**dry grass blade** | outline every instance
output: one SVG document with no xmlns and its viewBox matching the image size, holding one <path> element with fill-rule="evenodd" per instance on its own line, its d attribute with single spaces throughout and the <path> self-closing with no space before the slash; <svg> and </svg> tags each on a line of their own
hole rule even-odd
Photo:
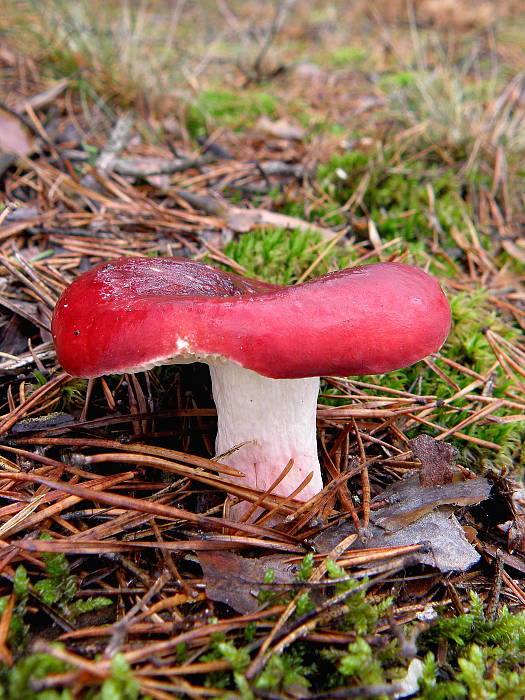
<svg viewBox="0 0 525 700">
<path fill-rule="evenodd" d="M 85 538 L 77 539 L 73 536 L 63 541 L 26 540 L 17 545 L 22 550 L 29 552 L 40 552 L 74 554 L 93 554 L 138 551 L 148 549 L 171 552 L 222 550 L 229 550 L 233 547 L 239 548 L 248 547 L 299 553 L 304 551 L 300 546 L 296 546 L 286 543 L 274 542 L 252 537 L 244 537 L 226 536 L 216 539 L 212 537 L 201 539 L 194 539 L 187 541 L 165 542 L 150 541 L 128 542 L 116 540 L 95 540 L 91 541 Z"/>
<path fill-rule="evenodd" d="M 0 619 L 0 660 L 7 666 L 11 666 L 13 663 L 13 656 L 7 646 L 7 639 L 9 631 L 9 628 L 15 604 L 16 597 L 14 593 L 10 597 Z"/>
<path fill-rule="evenodd" d="M 44 485 L 50 488 L 63 491 L 87 500 L 94 500 L 118 508 L 125 508 L 143 513 L 148 513 L 163 518 L 186 521 L 201 527 L 219 530 L 224 529 L 235 531 L 239 530 L 257 536 L 266 536 L 273 540 L 293 544 L 296 538 L 279 531 L 263 528 L 243 523 L 236 523 L 220 518 L 214 518 L 166 505 L 157 504 L 153 502 L 100 491 L 95 492 L 91 489 L 69 483 L 57 482 L 47 478 L 30 474 L 11 474 L 9 478 L 18 481 L 27 481 Z"/>
<path fill-rule="evenodd" d="M 173 458 L 177 456 L 186 457 L 193 463 L 197 462 L 199 470 L 204 468 L 210 471 L 214 471 L 242 479 L 243 473 L 237 470 L 217 462 L 198 458 L 164 449 L 149 448 L 145 445 L 142 449 L 140 445 L 137 452 L 115 453 L 101 453 L 90 456 L 77 455 L 75 459 L 79 466 L 82 466 L 113 462 L 122 463 L 133 463 L 144 466 L 153 467 L 199 480 L 202 475 L 198 470 L 157 455 L 165 455 Z M 102 441 L 92 441 L 92 445 L 97 442 L 101 445 Z M 214 475 L 208 475 L 206 479 L 212 479 Z M 123 445 L 117 445 L 122 449 L 126 449 Z"/>
<path fill-rule="evenodd" d="M 35 527 L 40 523 L 51 517 L 55 516 L 79 502 L 81 499 L 76 496 L 65 497 L 63 494 L 49 493 L 43 493 L 22 509 L 3 524 L 0 528 L 0 537 L 5 537 L 27 529 Z M 110 488 L 120 483 L 132 480 L 135 474 L 134 472 L 127 472 L 115 476 L 105 477 L 94 479 L 89 483 L 89 489 L 97 490 Z M 33 513 L 41 505 L 55 499 L 59 499 L 57 503 L 50 505 L 45 508 L 40 509 L 38 513 Z"/>
</svg>

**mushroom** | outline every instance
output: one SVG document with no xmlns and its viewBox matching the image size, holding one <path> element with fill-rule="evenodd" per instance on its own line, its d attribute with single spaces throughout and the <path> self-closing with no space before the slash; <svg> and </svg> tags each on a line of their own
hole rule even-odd
<svg viewBox="0 0 525 700">
<path fill-rule="evenodd" d="M 110 373 L 136 373 L 161 364 L 203 362 L 209 365 L 218 417 L 216 454 L 227 454 L 221 461 L 245 473 L 243 484 L 263 491 L 268 490 L 292 458 L 293 466 L 272 492 L 289 497 L 310 474 L 310 480 L 294 497 L 306 502 L 323 488 L 316 441 L 316 411 L 320 375 L 349 375 L 380 374 L 409 365 L 440 349 L 450 327 L 450 305 L 436 280 L 418 268 L 398 263 L 379 263 L 337 271 L 296 286 L 282 287 L 223 272 L 203 263 L 177 258 L 123 258 L 100 264 L 75 280 L 63 293 L 54 312 L 52 331 L 59 362 L 74 377 L 94 377 Z"/>
</svg>

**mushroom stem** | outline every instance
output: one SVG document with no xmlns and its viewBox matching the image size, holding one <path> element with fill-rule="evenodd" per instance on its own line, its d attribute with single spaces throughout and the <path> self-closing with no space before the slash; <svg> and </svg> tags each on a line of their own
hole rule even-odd
<svg viewBox="0 0 525 700">
<path fill-rule="evenodd" d="M 297 496 L 298 500 L 307 501 L 323 488 L 316 439 L 316 412 L 319 389 L 319 377 L 292 379 L 274 379 L 263 376 L 229 361 L 220 361 L 210 365 L 213 393 L 218 415 L 218 431 L 216 441 L 216 453 L 222 455 L 241 443 L 246 443 L 226 456 L 220 461 L 243 472 L 245 476 L 241 484 L 266 491 L 285 468 L 290 459 L 294 459 L 294 466 L 273 491 L 276 495 L 289 496 L 309 474 L 313 474 L 310 481 Z"/>
</svg>

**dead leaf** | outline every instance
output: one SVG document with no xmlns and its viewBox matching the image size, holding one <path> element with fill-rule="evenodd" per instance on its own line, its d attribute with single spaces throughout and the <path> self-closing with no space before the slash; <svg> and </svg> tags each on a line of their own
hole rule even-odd
<svg viewBox="0 0 525 700">
<path fill-rule="evenodd" d="M 171 166 L 176 166 L 182 159 L 170 159 L 153 156 L 145 156 L 143 157 L 120 159 L 115 165 L 114 169 L 121 174 L 144 178 L 156 176 L 160 174 L 164 174 Z"/>
<path fill-rule="evenodd" d="M 55 101 L 58 96 L 66 89 L 70 82 L 69 78 L 62 78 L 45 90 L 30 97 L 19 101 L 16 106 L 16 111 L 23 111 L 29 106 L 34 110 L 40 109 Z"/>
<path fill-rule="evenodd" d="M 308 82 L 309 83 L 326 81 L 328 76 L 325 70 L 316 64 L 309 62 L 300 62 L 295 68 L 295 73 L 300 79 Z"/>
<path fill-rule="evenodd" d="M 255 228 L 263 226 L 269 226 L 291 230 L 298 229 L 305 231 L 312 231 L 320 233 L 325 238 L 336 236 L 334 232 L 298 218 L 262 209 L 243 209 L 239 207 L 230 207 L 227 211 L 226 219 L 228 227 L 234 231 L 240 233 L 247 232 Z"/>
<path fill-rule="evenodd" d="M 428 513 L 413 523 L 392 533 L 374 525 L 369 526 L 366 540 L 357 540 L 350 550 L 357 548 L 369 549 L 399 547 L 420 544 L 428 545 L 412 552 L 406 564 L 414 564 L 418 563 L 434 567 L 443 572 L 452 571 L 465 571 L 479 561 L 479 554 L 466 538 L 464 530 L 450 510 L 447 508 Z M 346 522 L 328 529 L 315 538 L 315 545 L 321 552 L 328 552 L 333 545 L 353 531 L 353 523 Z"/>
<path fill-rule="evenodd" d="M 369 218 L 368 223 L 368 229 L 369 239 L 375 251 L 380 255 L 383 244 L 376 226 L 373 220 Z"/>
<path fill-rule="evenodd" d="M 489 498 L 491 487 L 487 479 L 480 477 L 463 482 L 427 487 L 421 487 L 417 474 L 394 483 L 381 494 L 381 500 L 386 500 L 393 504 L 371 513 L 371 519 L 374 524 L 386 530 L 393 532 L 406 527 L 426 514 L 443 505 L 471 506 Z"/>
<path fill-rule="evenodd" d="M 255 127 L 269 135 L 281 139 L 296 140 L 300 140 L 304 138 L 305 134 L 305 130 L 298 125 L 283 117 L 277 120 L 273 121 L 266 116 L 259 117 Z"/>
<path fill-rule="evenodd" d="M 439 509 L 427 514 L 413 523 L 393 533 L 378 530 L 374 534 L 369 545 L 371 547 L 400 546 L 418 543 L 428 542 L 429 546 L 428 552 L 423 550 L 414 553 L 414 559 L 420 563 L 438 568 L 441 572 L 454 571 L 465 571 L 479 561 L 480 556 L 476 550 L 468 541 L 462 527 L 450 509 Z"/>
<path fill-rule="evenodd" d="M 359 115 L 371 110 L 387 105 L 388 101 L 384 97 L 376 95 L 365 95 L 359 98 L 354 104 L 354 109 L 352 110 L 352 114 L 354 118 Z"/>
<path fill-rule="evenodd" d="M 418 475 L 414 474 L 391 485 L 377 497 L 392 503 L 371 514 L 371 523 L 367 531 L 368 537 L 364 542 L 360 538 L 352 548 L 362 547 L 366 549 L 407 546 L 426 543 L 428 547 L 411 553 L 411 561 L 435 567 L 443 571 L 465 571 L 479 560 L 479 554 L 466 538 L 464 530 L 448 506 L 457 505 L 464 506 L 473 505 L 490 498 L 491 486 L 487 480 L 481 477 L 467 481 L 427 487 L 420 487 Z M 314 539 L 318 551 L 330 551 L 336 543 L 355 530 L 353 523 L 346 522 L 327 529 Z"/>
<path fill-rule="evenodd" d="M 8 65 L 12 67 L 17 66 L 17 58 L 15 54 L 11 50 L 4 46 L 0 47 L 0 59 Z"/>
<path fill-rule="evenodd" d="M 255 226 L 260 225 L 260 221 L 258 219 L 258 212 L 255 210 L 244 210 L 236 208 L 228 212 L 227 219 L 227 226 L 237 233 L 242 233 L 250 231 Z"/>
<path fill-rule="evenodd" d="M 192 169 L 202 167 L 215 161 L 216 157 L 210 153 L 195 157 L 169 159 L 160 157 L 148 156 L 137 158 L 118 158 L 113 154 L 108 151 L 108 157 L 100 167 L 97 162 L 98 169 L 111 170 L 125 176 L 140 178 L 145 178 L 157 175 L 170 175 Z"/>
<path fill-rule="evenodd" d="M 517 554 L 510 554 L 491 544 L 484 544 L 483 547 L 484 551 L 492 557 L 495 558 L 499 557 L 503 563 L 514 568 L 524 574 L 525 574 L 525 557 Z"/>
<path fill-rule="evenodd" d="M 474 544 L 478 537 L 478 530 L 474 527 L 470 525 L 463 525 L 463 530 L 466 537 L 469 543 Z"/>
<path fill-rule="evenodd" d="M 11 210 L 7 216 L 4 220 L 7 223 L 17 222 L 24 221 L 31 219 L 39 215 L 39 210 L 34 207 L 30 207 L 20 206 L 15 209 Z"/>
<path fill-rule="evenodd" d="M 517 551 L 522 554 L 525 552 L 525 525 L 521 518 L 516 518 L 510 527 L 508 533 L 508 543 L 507 545 L 510 552 Z"/>
<path fill-rule="evenodd" d="M 415 456 L 421 463 L 421 470 L 419 476 L 419 482 L 422 487 L 436 486 L 454 482 L 454 476 L 461 473 L 456 467 L 456 463 L 458 454 L 458 450 L 448 443 L 442 441 L 436 440 L 430 436 L 423 434 L 408 442 Z"/>
<path fill-rule="evenodd" d="M 203 577 L 206 587 L 206 595 L 211 600 L 227 604 L 237 612 L 242 614 L 254 612 L 260 607 L 257 596 L 264 583 L 264 573 L 271 568 L 274 572 L 274 584 L 290 584 L 296 580 L 297 565 L 289 562 L 289 556 L 273 555 L 257 558 L 249 558 L 225 551 L 202 551 L 197 554 L 203 573 Z M 279 590 L 276 585 L 275 590 Z"/>
<path fill-rule="evenodd" d="M 16 155 L 9 153 L 2 153 L 0 149 L 0 178 L 4 174 L 9 167 L 16 161 Z"/>
<path fill-rule="evenodd" d="M 34 148 L 34 143 L 31 131 L 25 125 L 19 117 L 12 113 L 0 108 L 0 151 L 10 154 L 15 154 L 19 156 L 24 156 L 29 154 Z"/>
<path fill-rule="evenodd" d="M 521 263 L 525 264 L 525 246 L 522 246 L 520 240 L 516 243 L 509 240 L 503 240 L 502 246 L 509 255 Z"/>
</svg>

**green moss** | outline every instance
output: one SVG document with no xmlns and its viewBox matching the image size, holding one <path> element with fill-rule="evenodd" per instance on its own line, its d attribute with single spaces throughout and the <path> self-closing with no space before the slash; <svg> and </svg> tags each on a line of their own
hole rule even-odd
<svg viewBox="0 0 525 700">
<path fill-rule="evenodd" d="M 122 654 L 116 654 L 111 661 L 111 677 L 104 681 L 100 689 L 93 694 L 90 700 L 138 700 L 140 696 L 145 700 L 145 696 L 139 693 L 139 685 L 133 674 L 129 665 Z"/>
<path fill-rule="evenodd" d="M 332 560 L 326 559 L 326 565 L 328 576 L 332 580 L 345 579 L 335 584 L 336 593 L 350 592 L 357 588 L 361 588 L 345 600 L 349 613 L 343 618 L 343 624 L 346 629 L 355 631 L 359 635 L 364 635 L 370 633 L 374 630 L 378 620 L 392 606 L 392 598 L 386 597 L 376 604 L 367 597 L 366 590 L 356 579 L 348 579 L 347 572 Z"/>
<path fill-rule="evenodd" d="M 313 572 L 314 568 L 314 560 L 313 553 L 310 552 L 302 559 L 297 577 L 298 582 L 304 582 L 308 581 Z"/>
<path fill-rule="evenodd" d="M 341 659 L 339 663 L 339 672 L 344 676 L 350 676 L 355 684 L 375 684 L 384 682 L 384 673 L 379 659 L 374 655 L 371 647 L 362 637 L 358 637 L 355 643 L 349 645 L 347 653 Z"/>
<path fill-rule="evenodd" d="M 436 624 L 419 638 L 419 651 L 426 655 L 424 676 L 421 681 L 421 694 L 417 697 L 423 700 L 454 700 L 458 698 L 521 700 L 525 692 L 525 612 L 515 613 L 503 608 L 495 619 L 486 618 L 482 602 L 475 593 L 471 593 L 471 610 L 456 617 L 439 616 Z M 446 642 L 447 656 L 441 667 L 437 663 L 435 653 L 438 645 Z"/>
<path fill-rule="evenodd" d="M 47 578 L 42 578 L 34 584 L 34 591 L 39 595 L 43 602 L 50 606 L 56 606 L 65 617 L 72 618 L 82 613 L 88 612 L 111 605 L 111 600 L 102 596 L 92 597 L 85 599 L 76 599 L 78 588 L 77 578 L 71 574 L 69 563 L 65 555 L 61 553 L 43 553 L 42 558 L 44 562 Z M 50 540 L 49 536 L 43 534 L 40 538 Z"/>
<path fill-rule="evenodd" d="M 339 68 L 351 66 L 354 67 L 363 67 L 369 58 L 368 52 L 360 46 L 355 46 L 350 45 L 334 48 L 328 55 L 328 61 L 334 66 Z"/>
<path fill-rule="evenodd" d="M 211 634 L 210 651 L 203 655 L 200 660 L 205 662 L 217 660 L 225 660 L 231 663 L 232 670 L 225 672 L 213 672 L 206 675 L 204 681 L 205 687 L 222 688 L 229 688 L 236 687 L 242 697 L 251 700 L 253 696 L 248 683 L 243 674 L 250 662 L 250 656 L 248 650 L 244 647 L 238 646 L 232 641 L 226 640 L 222 633 Z"/>
<path fill-rule="evenodd" d="M 36 692 L 30 682 L 46 677 L 52 674 L 62 673 L 72 669 L 63 662 L 48 654 L 42 653 L 34 653 L 19 660 L 10 668 L 1 664 L 0 671 L 0 700 L 72 700 L 73 696 L 69 689 L 59 690 L 49 690 Z"/>
<path fill-rule="evenodd" d="M 275 593 L 270 587 L 266 588 L 261 588 L 258 593 L 258 600 L 261 605 L 273 600 Z M 264 573 L 263 578 L 263 582 L 266 584 L 272 584 L 275 579 L 275 570 L 272 568 L 268 568 Z"/>
<path fill-rule="evenodd" d="M 469 212 L 469 204 L 464 198 L 464 183 L 451 169 L 443 170 L 442 163 L 433 162 L 431 157 L 412 162 L 406 161 L 393 151 L 385 151 L 379 148 L 369 154 L 358 150 L 335 155 L 318 169 L 319 182 L 325 191 L 334 201 L 334 206 L 344 205 L 354 195 L 366 177 L 367 187 L 356 208 L 355 215 L 373 219 L 381 236 L 386 240 L 401 237 L 404 242 L 431 241 L 438 231 L 441 245 L 453 245 L 454 241 L 450 234 L 452 227 L 461 228 L 464 224 L 464 215 Z"/>
<path fill-rule="evenodd" d="M 311 685 L 306 675 L 311 675 L 316 672 L 316 667 L 311 664 L 304 666 L 302 655 L 295 650 L 290 650 L 279 656 L 272 656 L 261 673 L 257 677 L 254 684 L 257 689 L 274 693 L 279 692 L 293 692 L 294 688 L 307 688 Z"/>
<path fill-rule="evenodd" d="M 75 669 L 52 655 L 47 653 L 34 653 L 20 659 L 11 668 L 1 665 L 0 670 L 0 700 L 73 700 L 73 695 L 69 689 L 35 691 L 34 682 L 54 674 L 64 673 Z M 140 693 L 139 685 L 125 659 L 121 654 L 116 654 L 111 661 L 111 675 L 98 687 L 85 690 L 82 696 L 86 700 L 148 700 L 148 697 Z"/>
<path fill-rule="evenodd" d="M 61 401 L 59 405 L 60 410 L 67 410 L 73 407 L 83 405 L 87 388 L 87 380 L 81 379 L 71 379 L 62 386 L 61 391 Z"/>
<path fill-rule="evenodd" d="M 403 70 L 402 70 L 382 75 L 377 83 L 379 87 L 386 92 L 391 92 L 399 89 L 400 88 L 406 88 L 414 86 L 417 74 L 415 71 Z"/>
<path fill-rule="evenodd" d="M 225 90 L 203 90 L 197 97 L 189 109 L 186 120 L 186 126 L 191 136 L 195 138 L 207 134 L 210 126 L 223 126 L 235 129 L 252 125 L 261 115 L 274 116 L 277 110 L 278 100 L 270 94 L 260 90 L 248 90 L 240 92 L 232 92 Z"/>
<path fill-rule="evenodd" d="M 294 284 L 307 271 L 309 267 L 328 246 L 329 242 L 323 242 L 321 235 L 315 232 L 307 232 L 299 230 L 271 229 L 260 229 L 234 239 L 225 248 L 226 255 L 243 266 L 248 276 L 279 284 Z M 311 276 L 316 277 L 330 270 L 346 266 L 351 253 L 341 248 L 332 248 L 315 269 Z"/>
</svg>

